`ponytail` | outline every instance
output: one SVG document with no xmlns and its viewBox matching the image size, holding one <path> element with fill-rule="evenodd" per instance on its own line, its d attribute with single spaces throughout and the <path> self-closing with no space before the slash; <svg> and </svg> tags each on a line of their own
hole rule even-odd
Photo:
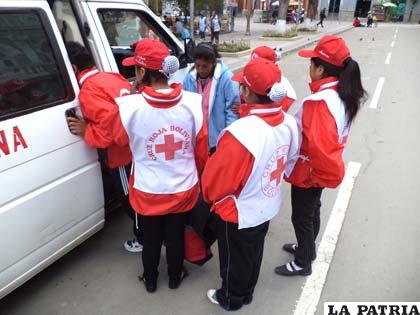
<svg viewBox="0 0 420 315">
<path fill-rule="evenodd" d="M 345 61 L 345 66 L 343 70 L 339 73 L 339 80 L 338 84 L 337 89 L 338 94 L 345 104 L 346 108 L 346 112 L 349 120 L 349 124 L 351 124 L 358 112 L 362 103 L 367 99 L 367 93 L 362 86 L 360 69 L 358 63 L 350 57 Z"/>
<path fill-rule="evenodd" d="M 361 105 L 367 98 L 367 93 L 362 86 L 360 69 L 358 63 L 350 57 L 346 59 L 344 68 L 332 65 L 318 58 L 313 58 L 311 59 L 316 66 L 322 65 L 324 68 L 327 76 L 335 76 L 339 78 L 337 89 L 340 98 L 345 103 L 346 113 L 348 116 L 348 123 L 351 124 L 355 118 L 359 110 Z"/>
</svg>

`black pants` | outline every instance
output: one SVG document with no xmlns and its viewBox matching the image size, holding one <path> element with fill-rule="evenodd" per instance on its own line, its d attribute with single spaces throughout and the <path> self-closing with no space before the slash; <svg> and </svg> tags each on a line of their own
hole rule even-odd
<svg viewBox="0 0 420 315">
<path fill-rule="evenodd" d="M 318 21 L 317 25 L 321 25 L 323 28 L 323 22 L 324 18 L 321 17 L 319 23 Z"/>
<path fill-rule="evenodd" d="M 224 221 L 217 215 L 215 215 L 219 253 L 220 273 L 222 280 L 222 287 L 216 291 L 216 296 L 220 306 L 227 310 L 236 310 L 242 307 L 244 301 L 249 303 L 252 299 L 253 294 L 259 275 L 263 254 L 265 237 L 269 226 L 269 221 L 255 227 L 242 229 L 238 230 L 238 225 Z"/>
<path fill-rule="evenodd" d="M 180 277 L 183 268 L 184 252 L 184 232 L 187 216 L 187 212 L 184 213 L 170 214 L 158 216 L 145 216 L 141 215 L 141 219 L 144 236 L 143 237 L 143 245 L 142 258 L 144 270 L 144 277 L 150 279 L 156 278 L 158 274 L 158 266 L 160 261 L 161 247 L 164 240 L 166 244 L 166 254 L 168 266 L 168 273 L 169 277 Z"/>
<path fill-rule="evenodd" d="M 298 247 L 295 254 L 295 263 L 302 268 L 308 267 L 312 262 L 312 258 L 315 254 L 315 240 L 319 232 L 320 226 L 320 220 L 321 196 L 323 188 L 302 188 L 292 185 L 291 193 L 292 209 L 292 220 L 298 244 Z"/>
<path fill-rule="evenodd" d="M 131 206 L 129 201 L 128 194 L 128 181 L 130 174 L 131 167 L 131 163 L 128 165 L 119 167 L 111 170 L 111 172 L 114 182 L 115 191 L 121 202 L 127 214 L 133 221 L 133 233 L 138 242 L 142 244 L 143 233 L 140 227 L 140 216 L 134 210 Z"/>
<path fill-rule="evenodd" d="M 219 32 L 212 32 L 211 35 L 211 42 L 212 44 L 215 39 L 215 43 L 218 44 L 219 42 Z"/>
</svg>

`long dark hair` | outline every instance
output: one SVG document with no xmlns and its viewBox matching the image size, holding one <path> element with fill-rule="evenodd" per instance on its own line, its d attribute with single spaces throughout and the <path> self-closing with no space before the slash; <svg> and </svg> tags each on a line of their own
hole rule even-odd
<svg viewBox="0 0 420 315">
<path fill-rule="evenodd" d="M 210 43 L 206 42 L 202 42 L 195 47 L 193 55 L 194 56 L 194 60 L 197 59 L 203 59 L 209 62 L 216 63 L 217 59 L 221 57 L 216 47 Z"/>
<path fill-rule="evenodd" d="M 152 70 L 144 68 L 145 69 L 145 73 L 143 78 L 142 79 L 142 83 L 148 86 L 152 85 L 152 83 L 156 82 L 163 83 L 168 82 L 168 77 L 164 74 L 161 72 L 157 70 Z"/>
<path fill-rule="evenodd" d="M 367 92 L 362 86 L 360 69 L 358 63 L 350 57 L 345 62 L 345 67 L 338 67 L 328 63 L 318 58 L 310 58 L 318 68 L 321 64 L 324 68 L 325 72 L 325 76 L 335 76 L 339 79 L 337 87 L 337 91 L 341 99 L 345 104 L 346 111 L 349 120 L 349 124 L 351 124 L 355 118 L 359 110 L 361 105 L 367 98 Z"/>
</svg>

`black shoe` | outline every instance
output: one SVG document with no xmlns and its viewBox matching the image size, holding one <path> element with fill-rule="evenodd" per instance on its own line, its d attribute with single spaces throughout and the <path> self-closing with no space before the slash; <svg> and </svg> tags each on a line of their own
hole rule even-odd
<svg viewBox="0 0 420 315">
<path fill-rule="evenodd" d="M 145 278 L 144 276 L 140 276 L 138 277 L 140 281 L 144 282 L 145 287 L 147 292 L 152 293 L 156 291 L 157 287 L 157 277 L 151 278 Z"/>
<path fill-rule="evenodd" d="M 176 277 L 170 277 L 169 280 L 169 288 L 172 289 L 177 289 L 180 285 L 183 279 L 189 275 L 187 271 L 184 269 L 181 274 L 180 276 Z"/>
<path fill-rule="evenodd" d="M 250 304 L 251 303 L 253 299 L 253 295 L 250 295 L 246 296 L 243 300 L 243 304 L 246 305 Z"/>
<path fill-rule="evenodd" d="M 295 254 L 296 250 L 298 246 L 298 244 L 294 243 L 287 243 L 282 246 L 283 250 L 289 253 L 294 254 Z M 315 252 L 312 258 L 312 260 L 313 262 L 316 258 L 317 257 L 316 252 Z"/>
<path fill-rule="evenodd" d="M 279 275 L 288 276 L 294 276 L 298 275 L 307 276 L 312 274 L 311 266 L 298 270 L 293 266 L 295 265 L 294 261 L 292 261 L 284 265 L 279 266 L 275 268 L 275 273 Z"/>
</svg>

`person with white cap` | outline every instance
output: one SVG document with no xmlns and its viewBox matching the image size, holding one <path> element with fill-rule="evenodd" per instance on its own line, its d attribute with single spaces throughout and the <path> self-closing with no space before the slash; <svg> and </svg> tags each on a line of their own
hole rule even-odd
<svg viewBox="0 0 420 315">
<path fill-rule="evenodd" d="M 263 58 L 257 58 L 249 62 L 242 73 L 235 75 L 232 79 L 240 83 L 240 92 L 245 102 L 242 106 L 240 118 L 225 129 L 219 138 L 216 151 L 208 160 L 202 178 L 203 197 L 207 202 L 211 203 L 215 216 L 222 284 L 218 290 L 212 289 L 207 292 L 209 300 L 227 310 L 236 310 L 252 302 L 254 290 L 257 282 L 263 256 L 264 240 L 269 226 L 269 222 L 278 212 L 281 202 L 283 174 L 290 175 L 299 151 L 298 128 L 294 118 L 283 112 L 278 102 L 287 95 L 281 82 L 281 72 L 275 64 Z"/>
<path fill-rule="evenodd" d="M 297 243 L 290 243 L 283 246 L 284 250 L 294 254 L 294 259 L 288 263 L 274 268 L 277 274 L 286 276 L 305 275 L 310 275 L 312 271 L 311 265 L 316 256 L 315 243 L 320 227 L 320 217 L 321 195 L 324 188 L 336 188 L 343 179 L 345 171 L 343 152 L 348 139 L 350 128 L 367 94 L 362 85 L 360 70 L 357 62 L 350 57 L 350 52 L 343 38 L 331 35 L 325 35 L 321 39 L 313 50 L 303 50 L 298 53 L 302 57 L 311 58 L 309 72 L 311 80 L 310 87 L 312 94 L 303 100 L 295 116 L 301 133 L 302 140 L 299 158 L 292 173 L 285 180 L 291 183 L 292 221 L 296 235 Z"/>
<path fill-rule="evenodd" d="M 153 292 L 157 289 L 158 268 L 162 243 L 165 241 L 169 280 L 169 288 L 177 289 L 186 274 L 183 268 L 184 250 L 184 229 L 188 212 L 197 202 L 200 189 L 200 175 L 208 156 L 207 129 L 201 106 L 201 96 L 195 93 L 183 91 L 181 84 L 168 84 L 169 75 L 179 70 L 178 58 L 170 55 L 168 48 L 158 40 L 143 39 L 136 43 L 134 56 L 123 60 L 123 66 L 136 66 L 136 85 L 140 86 L 139 93 L 121 97 L 116 99 L 119 108 L 110 119 L 113 129 L 113 136 L 116 143 L 129 143 L 133 156 L 133 166 L 129 182 L 129 199 L 135 211 L 139 213 L 144 234 L 142 258 L 144 271 L 142 279 L 148 292 Z"/>
<path fill-rule="evenodd" d="M 295 91 L 289 80 L 288 80 L 281 71 L 281 82 L 284 87 L 286 91 L 286 95 L 280 102 L 280 106 L 282 106 L 282 110 L 286 113 L 296 100 L 297 96 Z M 257 58 L 263 58 L 268 60 L 275 64 L 281 59 L 281 53 L 267 46 L 259 46 L 252 51 L 251 56 L 251 60 Z M 238 113 L 238 110 L 241 108 L 240 105 L 232 105 L 232 108 L 235 113 Z"/>
</svg>

